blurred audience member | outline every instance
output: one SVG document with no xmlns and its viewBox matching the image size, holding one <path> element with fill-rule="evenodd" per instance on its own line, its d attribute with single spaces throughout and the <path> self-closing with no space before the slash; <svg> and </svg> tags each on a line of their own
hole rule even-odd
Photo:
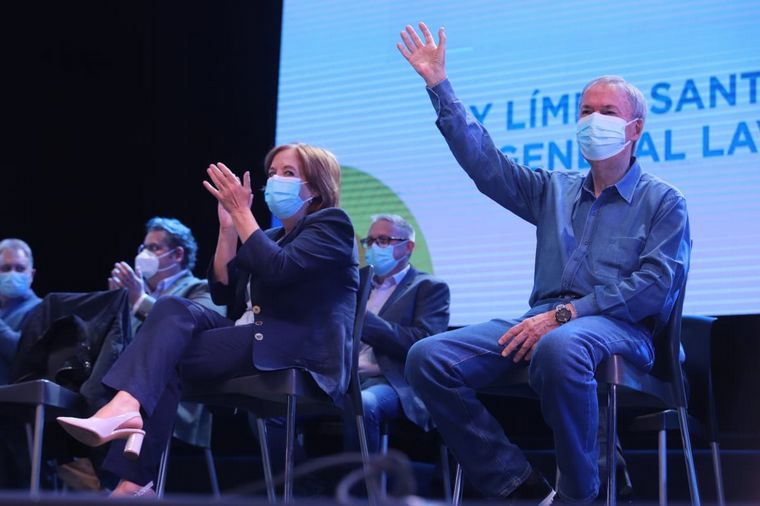
<svg viewBox="0 0 760 506">
<path fill-rule="evenodd" d="M 31 287 L 35 272 L 33 265 L 33 257 L 31 249 L 27 243 L 19 239 L 10 238 L 0 241 L 0 384 L 7 384 L 10 366 L 15 354 L 21 331 L 22 325 L 28 313 L 42 301 L 35 293 Z"/>
</svg>

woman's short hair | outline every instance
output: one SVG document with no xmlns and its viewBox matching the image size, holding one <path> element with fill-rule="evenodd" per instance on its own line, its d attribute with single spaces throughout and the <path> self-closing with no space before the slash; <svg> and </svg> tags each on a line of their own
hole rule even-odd
<svg viewBox="0 0 760 506">
<path fill-rule="evenodd" d="M 302 177 L 316 196 L 311 202 L 308 209 L 310 213 L 326 208 L 339 206 L 340 194 L 341 168 L 335 156 L 328 150 L 318 147 L 301 143 L 292 143 L 274 147 L 265 157 L 265 170 L 269 169 L 274 158 L 278 153 L 287 149 L 294 149 L 301 163 Z"/>
</svg>

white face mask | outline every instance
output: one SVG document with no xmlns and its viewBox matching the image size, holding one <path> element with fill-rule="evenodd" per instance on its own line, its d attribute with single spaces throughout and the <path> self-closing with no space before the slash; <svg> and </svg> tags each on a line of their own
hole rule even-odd
<svg viewBox="0 0 760 506">
<path fill-rule="evenodd" d="M 596 161 L 605 160 L 620 153 L 632 141 L 626 141 L 626 135 L 625 130 L 626 126 L 638 120 L 638 118 L 627 122 L 623 119 L 615 116 L 605 115 L 595 112 L 580 119 L 577 124 L 577 139 L 582 154 L 588 161 Z"/>
<path fill-rule="evenodd" d="M 145 279 L 149 279 L 158 273 L 172 268 L 174 264 L 168 266 L 161 269 L 159 269 L 159 265 L 160 259 L 174 252 L 176 248 L 175 248 L 159 256 L 149 250 L 145 249 L 139 253 L 135 259 L 135 267 L 140 269 L 142 275 Z"/>
</svg>

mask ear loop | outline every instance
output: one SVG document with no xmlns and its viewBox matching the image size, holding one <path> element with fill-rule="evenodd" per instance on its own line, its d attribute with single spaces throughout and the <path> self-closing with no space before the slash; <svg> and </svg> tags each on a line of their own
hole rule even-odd
<svg viewBox="0 0 760 506">
<path fill-rule="evenodd" d="M 177 250 L 177 247 L 176 247 L 172 249 L 159 256 L 156 256 L 159 260 L 164 257 L 172 253 Z M 172 268 L 173 268 L 174 264 L 172 264 L 166 267 L 157 269 L 155 273 L 163 272 Z"/>
</svg>

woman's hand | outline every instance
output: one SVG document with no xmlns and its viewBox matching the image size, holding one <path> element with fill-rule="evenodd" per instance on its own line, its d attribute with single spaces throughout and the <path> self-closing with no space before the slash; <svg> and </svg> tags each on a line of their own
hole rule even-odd
<svg viewBox="0 0 760 506">
<path fill-rule="evenodd" d="M 220 201 L 217 208 L 220 227 L 221 231 L 230 231 L 235 232 L 234 225 L 232 218 L 230 214 L 223 206 Z"/>
<path fill-rule="evenodd" d="M 203 181 L 204 187 L 218 200 L 220 207 L 219 213 L 220 225 L 223 227 L 232 221 L 231 216 L 242 212 L 250 213 L 250 209 L 253 199 L 253 194 L 251 190 L 250 174 L 247 170 L 244 174 L 242 185 L 240 179 L 227 166 L 222 163 L 218 163 L 209 165 L 207 170 L 211 183 L 207 181 Z M 227 213 L 223 216 L 222 208 Z"/>
<path fill-rule="evenodd" d="M 401 35 L 404 44 L 397 43 L 397 47 L 404 57 L 423 78 L 427 86 L 431 87 L 446 79 L 445 64 L 445 44 L 446 40 L 444 28 L 439 28 L 439 45 L 435 44 L 432 34 L 425 24 L 420 21 L 419 26 L 425 40 L 424 44 L 411 24 L 407 25 Z"/>
</svg>

